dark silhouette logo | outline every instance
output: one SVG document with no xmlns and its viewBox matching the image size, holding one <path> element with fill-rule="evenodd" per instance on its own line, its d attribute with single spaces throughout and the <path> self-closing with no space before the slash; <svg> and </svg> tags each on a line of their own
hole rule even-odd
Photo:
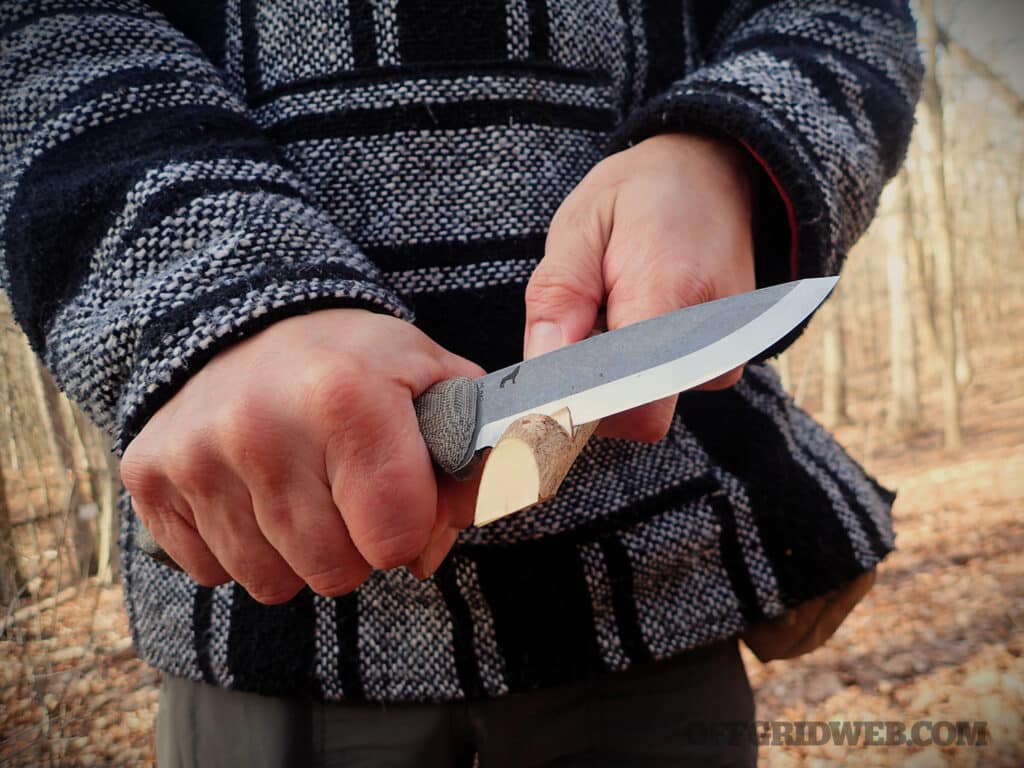
<svg viewBox="0 0 1024 768">
<path fill-rule="evenodd" d="M 504 388 L 506 383 L 516 384 L 516 378 L 520 370 L 520 366 L 517 366 L 513 371 L 508 374 L 501 380 L 499 385 L 499 389 Z"/>
</svg>

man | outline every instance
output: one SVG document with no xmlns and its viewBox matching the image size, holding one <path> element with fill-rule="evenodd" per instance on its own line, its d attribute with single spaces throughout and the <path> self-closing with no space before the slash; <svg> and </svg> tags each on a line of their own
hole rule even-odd
<svg viewBox="0 0 1024 768">
<path fill-rule="evenodd" d="M 609 328 L 785 279 L 834 273 L 870 218 L 882 185 L 897 170 L 907 144 L 920 75 L 910 11 L 901 2 L 632 2 L 565 0 L 335 2 L 50 0 L 6 3 L 0 8 L 4 281 L 20 323 L 60 383 L 115 438 L 127 491 L 122 542 L 127 605 L 138 653 L 166 673 L 158 732 L 161 765 L 461 765 L 478 753 L 482 765 L 753 764 L 754 746 L 693 737 L 687 725 L 751 721 L 753 702 L 735 643 L 742 631 L 867 573 L 892 548 L 890 498 L 807 416 L 795 408 L 764 365 L 733 372 L 709 387 L 607 420 L 554 501 L 479 530 L 468 528 L 475 485 L 436 476 L 416 425 L 411 401 L 436 380 L 490 370 L 585 337 L 603 306 Z M 156 564 L 134 548 L 138 514 L 186 574 Z"/>
</svg>

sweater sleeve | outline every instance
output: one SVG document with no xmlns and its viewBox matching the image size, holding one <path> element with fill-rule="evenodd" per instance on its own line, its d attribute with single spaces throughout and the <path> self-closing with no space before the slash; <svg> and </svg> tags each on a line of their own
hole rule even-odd
<svg viewBox="0 0 1024 768">
<path fill-rule="evenodd" d="M 262 134 L 215 66 L 164 17 L 138 0 L 28 0 L 0 3 L 0 286 L 8 292 L 16 318 L 62 388 L 112 435 L 120 451 L 183 382 L 221 349 L 281 318 L 326 307 L 361 307 L 410 319 L 410 312 L 382 282 L 378 270 L 310 201 L 301 181 L 284 166 L 278 147 Z"/>
<path fill-rule="evenodd" d="M 705 131 L 728 135 L 747 148 L 755 171 L 755 245 L 759 285 L 837 273 L 848 250 L 869 225 L 884 183 L 896 173 L 907 149 L 923 70 L 916 44 L 915 26 L 906 0 L 732 0 L 728 2 L 703 4 L 700 29 L 708 31 L 704 39 L 691 41 L 690 72 L 634 110 L 614 140 L 617 147 L 630 145 L 651 135 L 669 130 Z"/>
</svg>

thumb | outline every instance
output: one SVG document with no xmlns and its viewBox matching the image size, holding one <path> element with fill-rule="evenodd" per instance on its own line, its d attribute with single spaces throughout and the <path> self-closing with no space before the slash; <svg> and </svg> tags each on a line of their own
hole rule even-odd
<svg viewBox="0 0 1024 768">
<path fill-rule="evenodd" d="M 532 274 L 526 288 L 526 324 L 524 340 L 524 358 L 528 359 L 586 338 L 591 331 L 605 295 L 603 272 L 603 261 L 608 229 L 600 205 L 592 204 L 580 214 L 576 212 L 580 205 L 571 194 L 553 218 L 546 242 L 545 255 Z"/>
</svg>

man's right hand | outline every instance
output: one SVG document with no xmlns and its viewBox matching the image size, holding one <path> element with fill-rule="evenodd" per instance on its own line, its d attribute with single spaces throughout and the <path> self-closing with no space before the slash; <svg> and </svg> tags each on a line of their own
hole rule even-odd
<svg viewBox="0 0 1024 768">
<path fill-rule="evenodd" d="M 217 355 L 151 418 L 127 449 L 121 463 L 122 480 L 132 496 L 134 509 L 166 552 L 201 585 L 212 586 L 234 579 L 262 604 L 289 601 L 305 584 L 322 595 L 341 595 L 358 587 L 372 571 L 407 565 L 420 578 L 433 572 L 450 549 L 459 530 L 471 524 L 477 480 L 459 484 L 446 477 L 437 479 L 416 419 L 412 400 L 437 381 L 456 376 L 480 377 L 482 368 L 441 348 L 409 322 L 359 309 L 335 309 L 285 319 Z"/>
</svg>

